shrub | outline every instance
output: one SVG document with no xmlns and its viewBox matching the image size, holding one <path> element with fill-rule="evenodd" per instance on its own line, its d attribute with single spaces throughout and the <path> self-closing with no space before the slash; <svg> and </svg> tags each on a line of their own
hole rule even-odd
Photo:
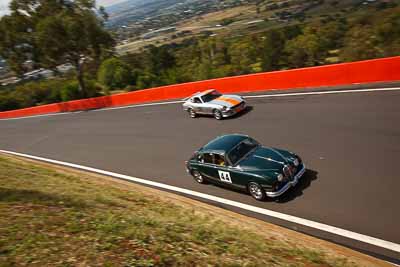
<svg viewBox="0 0 400 267">
<path fill-rule="evenodd" d="M 20 108 L 20 106 L 17 100 L 14 98 L 13 94 L 6 92 L 0 94 L 0 111 L 4 111 L 16 109 Z"/>
<path fill-rule="evenodd" d="M 133 78 L 131 74 L 131 71 L 128 65 L 119 59 L 115 58 L 111 58 L 104 61 L 101 65 L 98 72 L 98 81 L 105 86 L 108 90 L 118 89 L 122 89 L 133 82 Z"/>
<path fill-rule="evenodd" d="M 73 80 L 67 82 L 63 84 L 60 94 L 62 102 L 63 101 L 69 101 L 73 100 L 82 99 L 82 93 L 79 88 L 79 84 L 77 81 Z M 85 82 L 86 90 L 87 98 L 99 96 L 102 89 L 100 86 L 98 86 L 94 80 L 86 80 Z"/>
<path fill-rule="evenodd" d="M 63 86 L 60 93 L 62 102 L 63 101 L 67 101 L 74 100 L 81 98 L 81 93 L 79 89 L 79 83 L 76 81 L 70 81 L 63 85 Z"/>
</svg>

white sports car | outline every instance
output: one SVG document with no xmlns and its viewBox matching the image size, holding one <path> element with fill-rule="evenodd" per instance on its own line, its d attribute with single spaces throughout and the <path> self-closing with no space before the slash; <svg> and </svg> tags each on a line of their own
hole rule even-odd
<svg viewBox="0 0 400 267">
<path fill-rule="evenodd" d="M 187 99 L 183 105 L 183 109 L 189 113 L 190 117 L 194 118 L 200 114 L 208 115 L 212 115 L 218 120 L 235 115 L 239 112 L 243 111 L 246 107 L 246 103 L 241 96 L 235 95 L 223 95 L 216 90 L 213 89 L 197 93 L 191 96 Z"/>
</svg>

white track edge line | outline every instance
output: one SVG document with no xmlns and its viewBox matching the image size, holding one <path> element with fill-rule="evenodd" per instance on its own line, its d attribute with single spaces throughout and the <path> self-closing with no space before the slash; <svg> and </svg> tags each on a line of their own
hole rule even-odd
<svg viewBox="0 0 400 267">
<path fill-rule="evenodd" d="M 4 119 L 0 119 L 0 121 L 12 120 L 29 119 L 33 118 L 46 117 L 62 115 L 66 115 L 71 114 L 78 113 L 80 112 L 62 112 L 58 113 L 54 113 L 44 114 L 28 116 L 21 117 L 9 118 Z"/>
<path fill-rule="evenodd" d="M 313 95 L 335 94 L 346 93 L 376 92 L 374 91 L 395 91 L 400 90 L 400 87 L 395 87 L 391 88 L 362 89 L 348 90 L 323 91 L 314 92 L 289 93 L 283 94 L 270 94 L 247 96 L 243 96 L 244 99 L 261 98 L 281 97 L 290 96 Z M 176 101 L 160 102 L 155 103 L 139 104 L 130 105 L 126 106 L 114 107 L 98 109 L 91 110 L 89 111 L 96 112 L 123 109 L 141 107 L 162 105 L 166 105 L 183 103 L 186 101 L 180 100 Z M 54 116 L 58 115 L 75 114 L 83 111 L 77 111 L 75 112 L 68 112 L 45 114 L 13 118 L 0 119 L 0 121 L 37 118 L 38 117 Z M 279 91 L 279 89 L 273 89 L 270 91 Z"/>
<path fill-rule="evenodd" d="M 267 94 L 261 95 L 247 96 L 243 96 L 243 98 L 264 98 L 277 97 L 292 96 L 313 95 L 335 94 L 346 93 L 356 93 L 367 92 L 388 91 L 395 91 L 400 90 L 400 87 L 394 87 L 392 88 L 388 88 L 364 89 L 344 90 L 327 91 L 311 92 L 288 93 L 282 94 Z"/>
<path fill-rule="evenodd" d="M 152 186 L 201 198 L 224 204 L 257 213 L 276 218 L 323 231 L 348 238 L 366 243 L 400 253 L 400 244 L 372 237 L 362 234 L 332 226 L 297 217 L 266 209 L 257 207 L 242 203 L 194 191 L 165 184 L 125 175 L 76 164 L 40 157 L 21 153 L 3 150 L 0 150 L 0 152 L 41 161 L 74 168 L 117 178 Z"/>
<path fill-rule="evenodd" d="M 183 103 L 186 101 L 180 100 L 178 101 L 158 102 L 154 103 L 141 104 L 137 104 L 125 106 L 115 107 L 106 108 L 94 110 L 91 110 L 95 112 L 112 110 L 121 109 L 131 108 L 140 107 L 152 106 L 161 105 L 165 105 L 174 104 Z"/>
</svg>

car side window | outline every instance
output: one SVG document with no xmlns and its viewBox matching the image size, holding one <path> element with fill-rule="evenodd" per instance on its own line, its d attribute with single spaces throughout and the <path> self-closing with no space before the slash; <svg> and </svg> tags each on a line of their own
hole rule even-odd
<svg viewBox="0 0 400 267">
<path fill-rule="evenodd" d="M 213 155 L 209 153 L 204 153 L 203 156 L 203 161 L 201 162 L 206 163 L 213 164 Z"/>
<path fill-rule="evenodd" d="M 196 156 L 196 160 L 199 162 L 203 163 L 204 162 L 204 158 L 203 154 L 199 153 L 201 154 L 197 154 Z"/>
<path fill-rule="evenodd" d="M 215 154 L 214 157 L 214 164 L 215 164 L 219 166 L 226 166 L 225 160 L 223 156 L 218 154 Z"/>
<path fill-rule="evenodd" d="M 193 99 L 194 103 L 202 103 L 200 99 L 197 97 L 196 97 Z"/>
</svg>

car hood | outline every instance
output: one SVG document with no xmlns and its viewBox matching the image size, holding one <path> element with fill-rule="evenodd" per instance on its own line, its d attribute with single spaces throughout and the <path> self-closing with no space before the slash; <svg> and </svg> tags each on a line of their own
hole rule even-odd
<svg viewBox="0 0 400 267">
<path fill-rule="evenodd" d="M 239 96 L 235 95 L 223 95 L 207 103 L 209 104 L 223 106 L 227 106 L 225 107 L 230 108 L 239 104 L 244 100 Z"/>
<path fill-rule="evenodd" d="M 281 173 L 282 170 L 285 164 L 288 164 L 288 160 L 281 152 L 283 151 L 279 150 L 279 151 L 273 148 L 259 147 L 253 153 L 249 155 L 244 159 L 239 162 L 239 167 L 245 171 L 277 172 Z"/>
</svg>

